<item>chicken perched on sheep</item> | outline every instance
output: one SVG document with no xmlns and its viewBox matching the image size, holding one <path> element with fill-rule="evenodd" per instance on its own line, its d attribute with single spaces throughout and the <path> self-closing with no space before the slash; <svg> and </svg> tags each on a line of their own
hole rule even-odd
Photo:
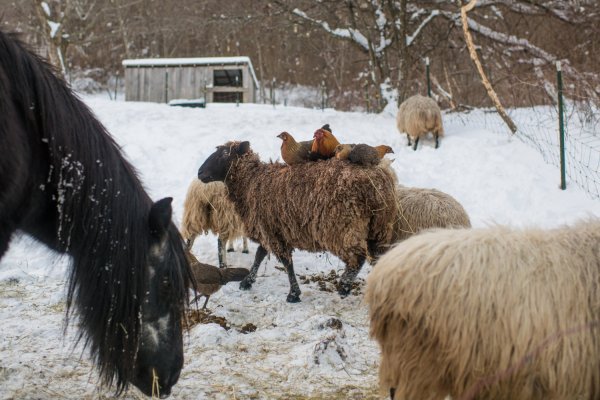
<svg viewBox="0 0 600 400">
<path fill-rule="evenodd" d="M 406 133 L 409 147 L 411 144 L 411 139 L 415 141 L 413 149 L 416 150 L 420 138 L 424 137 L 429 133 L 433 134 L 435 141 L 435 148 L 439 148 L 439 138 L 443 137 L 444 131 L 442 122 L 441 111 L 438 105 L 433 99 L 419 95 L 414 95 L 403 102 L 400 106 L 397 115 L 397 127 L 400 133 Z"/>
<path fill-rule="evenodd" d="M 373 147 L 366 144 L 343 144 L 337 145 L 334 151 L 335 153 L 335 158 L 342 160 L 347 160 L 352 163 L 365 166 L 378 165 L 385 155 L 394 153 L 393 149 L 389 146 L 385 145 L 381 145 Z"/>
<path fill-rule="evenodd" d="M 332 158 L 335 154 L 335 150 L 336 146 L 340 144 L 336 137 L 333 134 L 329 124 L 327 124 L 315 131 L 311 151 L 314 157 L 325 159 Z"/>
<path fill-rule="evenodd" d="M 283 132 L 276 136 L 282 140 L 281 149 L 281 155 L 284 162 L 289 165 L 293 165 L 311 161 L 313 157 L 311 157 L 312 140 L 308 141 L 297 142 L 291 134 L 287 132 Z"/>
</svg>

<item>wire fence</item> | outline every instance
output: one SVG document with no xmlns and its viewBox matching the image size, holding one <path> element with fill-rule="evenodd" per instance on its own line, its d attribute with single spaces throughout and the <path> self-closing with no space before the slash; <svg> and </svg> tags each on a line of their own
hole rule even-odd
<svg viewBox="0 0 600 400">
<path fill-rule="evenodd" d="M 564 108 L 563 113 L 565 133 L 565 162 L 567 191 L 570 185 L 574 184 L 586 191 L 592 199 L 600 199 L 600 110 L 594 99 L 588 98 L 577 93 L 575 85 L 571 82 L 565 92 Z M 555 105 L 543 106 L 536 106 L 508 109 L 508 113 L 518 127 L 516 137 L 538 151 L 546 162 L 557 167 L 557 186 L 560 181 L 561 156 L 560 149 L 559 124 L 559 109 L 557 101 Z M 503 126 L 502 130 L 508 132 L 508 128 L 493 109 L 470 111 L 464 121 L 470 125 L 474 123 L 494 131 Z M 569 76 L 565 76 L 565 81 L 569 82 Z"/>
</svg>

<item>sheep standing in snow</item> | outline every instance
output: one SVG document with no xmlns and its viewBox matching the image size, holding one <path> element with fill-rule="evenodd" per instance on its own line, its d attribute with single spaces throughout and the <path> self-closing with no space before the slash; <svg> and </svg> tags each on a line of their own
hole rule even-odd
<svg viewBox="0 0 600 400">
<path fill-rule="evenodd" d="M 444 133 L 441 114 L 441 111 L 438 105 L 433 99 L 419 95 L 414 95 L 403 102 L 400 106 L 397 115 L 397 126 L 400 133 L 406 133 L 409 147 L 411 144 L 411 139 L 415 140 L 413 149 L 416 150 L 420 138 L 425 136 L 430 132 L 434 135 L 435 141 L 435 148 L 439 148 L 439 138 L 443 137 Z"/>
<path fill-rule="evenodd" d="M 435 189 L 425 189 L 396 185 L 396 192 L 398 203 L 398 216 L 396 221 L 394 241 L 401 241 L 424 230 L 435 228 L 469 228 L 471 225 L 469 217 L 462 205 L 450 195 Z"/>
<path fill-rule="evenodd" d="M 248 253 L 248 246 L 247 239 L 244 235 L 243 225 L 232 203 L 228 198 L 227 187 L 221 182 L 215 182 L 207 184 L 195 179 L 189 186 L 184 205 L 183 220 L 181 226 L 181 234 L 190 250 L 196 237 L 202 233 L 212 232 L 218 236 L 218 253 L 219 267 L 223 268 L 227 266 L 226 257 L 226 247 L 228 242 L 233 252 L 233 241 L 241 237 L 243 238 L 243 253 Z"/>
<path fill-rule="evenodd" d="M 366 298 L 370 316 L 370 333 L 381 346 L 380 385 L 383 392 L 392 394 L 392 399 L 490 399 L 594 399 L 600 398 L 600 286 L 600 220 L 593 220 L 551 230 L 532 229 L 517 230 L 501 227 L 467 230 L 438 230 L 417 235 L 404 241 L 380 258 L 367 280 Z"/>
<path fill-rule="evenodd" d="M 251 149 L 248 142 L 230 142 L 218 148 L 199 169 L 198 176 L 203 182 L 224 181 L 229 191 L 229 196 L 244 224 L 248 237 L 260 243 L 251 272 L 239 286 L 243 289 L 249 289 L 254 281 L 258 268 L 268 251 L 272 252 L 286 268 L 290 284 L 290 291 L 287 297 L 288 302 L 300 301 L 300 289 L 293 269 L 292 254 L 294 248 L 315 252 L 328 251 L 337 256 L 347 265 L 338 285 L 338 292 L 345 297 L 351 290 L 353 281 L 368 257 L 375 257 L 388 249 L 393 237 L 394 221 L 396 214 L 394 183 L 391 176 L 380 167 L 363 167 L 335 159 L 289 166 L 281 163 L 263 163 Z"/>
</svg>

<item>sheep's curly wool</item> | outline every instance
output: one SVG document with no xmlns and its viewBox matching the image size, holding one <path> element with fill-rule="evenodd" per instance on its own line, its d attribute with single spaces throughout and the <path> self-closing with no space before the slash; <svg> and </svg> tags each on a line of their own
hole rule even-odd
<svg viewBox="0 0 600 400">
<path fill-rule="evenodd" d="M 440 399 L 450 395 L 453 399 L 594 399 L 600 398 L 600 290 L 600 221 L 592 220 L 552 230 L 531 229 L 515 230 L 500 226 L 485 229 L 439 230 L 424 233 L 403 241 L 381 258 L 367 279 L 366 300 L 369 306 L 371 334 L 381 345 L 380 385 L 384 393 L 395 387 L 395 399 Z"/>
<path fill-rule="evenodd" d="M 411 236 L 424 230 L 435 228 L 469 228 L 471 225 L 469 217 L 465 210 L 460 203 L 451 196 L 435 189 L 427 189 L 401 186 L 397 184 L 396 191 L 398 203 L 398 215 L 395 227 L 395 232 L 394 241 L 401 241 L 406 239 Z"/>
<path fill-rule="evenodd" d="M 413 140 L 426 135 L 431 132 L 439 137 L 443 137 L 444 133 L 440 108 L 436 102 L 431 98 L 419 95 L 415 95 L 410 97 L 400 105 L 397 115 L 397 127 L 400 133 L 405 133 L 410 136 Z"/>
<path fill-rule="evenodd" d="M 194 179 L 189 186 L 187 194 L 185 199 L 183 217 L 181 225 L 181 233 L 184 240 L 188 240 L 192 243 L 198 234 L 205 234 L 212 232 L 220 237 L 225 247 L 225 242 L 237 239 L 244 235 L 244 228 L 232 202 L 228 199 L 228 191 L 225 185 L 221 182 L 204 183 L 197 179 Z"/>
</svg>

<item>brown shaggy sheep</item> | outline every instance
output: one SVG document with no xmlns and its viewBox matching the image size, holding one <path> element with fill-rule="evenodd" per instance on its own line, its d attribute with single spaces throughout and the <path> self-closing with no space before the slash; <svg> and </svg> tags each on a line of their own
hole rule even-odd
<svg viewBox="0 0 600 400">
<path fill-rule="evenodd" d="M 216 150 L 199 169 L 198 176 L 203 182 L 224 181 L 229 191 L 229 195 L 246 228 L 247 237 L 260 243 L 251 272 L 239 286 L 243 289 L 249 289 L 255 280 L 258 267 L 268 251 L 276 255 L 287 271 L 290 283 L 289 302 L 299 302 L 301 292 L 295 277 L 292 260 L 292 253 L 295 248 L 314 252 L 329 251 L 340 258 L 347 266 L 338 285 L 338 292 L 343 296 L 349 294 L 352 283 L 367 258 L 376 256 L 387 250 L 393 238 L 393 231 L 396 212 L 394 185 L 391 175 L 379 167 L 362 167 L 335 159 L 289 166 L 279 163 L 263 163 L 251 149 L 248 142 L 229 142 Z"/>
<path fill-rule="evenodd" d="M 227 242 L 233 248 L 233 241 L 238 238 L 243 237 L 243 252 L 248 253 L 247 239 L 243 234 L 244 229 L 241 221 L 235 210 L 233 203 L 228 198 L 227 189 L 222 182 L 214 182 L 206 184 L 196 179 L 189 186 L 184 205 L 183 219 L 181 225 L 181 233 L 190 251 L 196 237 L 200 234 L 206 234 L 211 231 L 218 236 L 218 255 L 219 267 L 223 268 L 227 266 L 226 257 L 226 250 Z"/>
<path fill-rule="evenodd" d="M 411 144 L 411 138 L 415 141 L 413 149 L 417 149 L 419 138 L 425 136 L 430 132 L 434 135 L 435 141 L 435 148 L 439 148 L 439 138 L 443 137 L 444 133 L 440 108 L 436 102 L 431 98 L 419 95 L 414 95 L 405 100 L 400 106 L 397 115 L 397 126 L 400 133 L 406 133 L 409 147 Z"/>
<path fill-rule="evenodd" d="M 449 395 L 454 399 L 595 399 L 600 398 L 600 233 L 600 219 L 550 230 L 533 229 L 515 230 L 499 226 L 485 229 L 439 230 L 424 233 L 405 240 L 381 257 L 367 279 L 366 299 L 370 315 L 370 333 L 381 346 L 380 384 L 382 391 L 391 393 L 393 399 L 442 399 Z"/>
</svg>

